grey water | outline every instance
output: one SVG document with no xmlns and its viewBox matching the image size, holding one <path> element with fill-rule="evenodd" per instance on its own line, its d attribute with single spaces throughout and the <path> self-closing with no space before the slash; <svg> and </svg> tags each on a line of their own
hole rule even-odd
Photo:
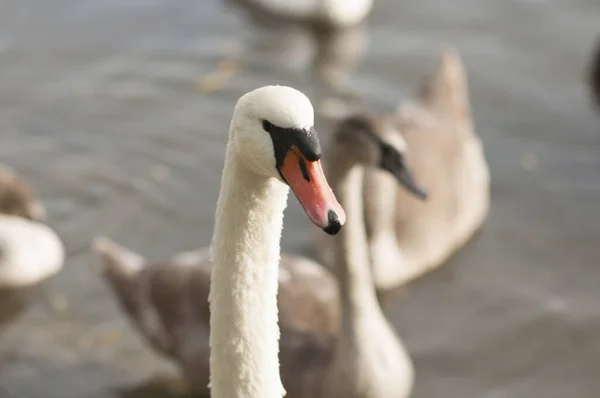
<svg viewBox="0 0 600 398">
<path fill-rule="evenodd" d="M 49 221 L 65 241 L 69 256 L 63 271 L 34 292 L 0 300 L 0 398 L 115 398 L 179 396 L 176 388 L 156 381 L 176 371 L 147 348 L 124 317 L 98 274 L 98 264 L 88 251 L 91 238 L 102 233 L 150 257 L 158 258 L 209 243 L 231 110 L 239 95 L 264 84 L 287 84 L 306 92 L 319 110 L 348 98 L 357 98 L 368 110 L 390 112 L 401 99 L 410 96 L 445 44 L 457 47 L 464 59 L 469 77 L 476 128 L 484 143 L 492 174 L 492 206 L 489 218 L 478 237 L 445 266 L 396 293 L 385 310 L 407 344 L 416 364 L 417 380 L 413 397 L 550 398 L 594 398 L 600 386 L 600 117 L 591 106 L 585 79 L 587 64 L 600 31 L 600 3 L 596 0 L 472 0 L 407 2 L 378 0 L 365 27 L 330 38 L 296 25 L 263 22 L 238 5 L 222 0 L 4 0 L 0 5 L 0 161 L 16 169 L 36 188 L 49 209 Z M 290 199 L 282 248 L 294 253 L 308 253 L 310 227 L 299 206 Z M 326 141 L 332 123 L 321 115 L 315 124 Z"/>
</svg>

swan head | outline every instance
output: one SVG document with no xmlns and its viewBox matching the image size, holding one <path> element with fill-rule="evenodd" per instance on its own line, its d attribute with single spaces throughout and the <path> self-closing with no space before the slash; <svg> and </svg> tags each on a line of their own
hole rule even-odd
<svg viewBox="0 0 600 398">
<path fill-rule="evenodd" d="M 3 214 L 21 217 L 35 221 L 44 221 L 46 214 L 45 208 L 39 199 L 34 194 L 28 186 L 11 171 L 0 166 L 0 213 Z"/>
<path fill-rule="evenodd" d="M 247 93 L 239 99 L 235 107 L 230 132 L 230 144 L 236 155 L 247 169 L 265 177 L 277 179 L 290 187 L 311 221 L 326 232 L 333 235 L 339 231 L 345 222 L 345 213 L 332 191 L 324 175 L 320 161 L 322 153 L 319 136 L 314 127 L 314 111 L 310 100 L 300 91 L 284 86 L 266 86 Z"/>
<path fill-rule="evenodd" d="M 337 150 L 342 152 L 345 158 L 358 164 L 368 167 L 374 167 L 391 173 L 401 185 L 418 198 L 424 200 L 428 198 L 428 193 L 417 181 L 406 160 L 407 144 L 397 126 L 390 120 L 383 118 L 378 118 L 357 114 L 348 117 L 341 121 L 335 133 L 333 143 Z"/>
</svg>

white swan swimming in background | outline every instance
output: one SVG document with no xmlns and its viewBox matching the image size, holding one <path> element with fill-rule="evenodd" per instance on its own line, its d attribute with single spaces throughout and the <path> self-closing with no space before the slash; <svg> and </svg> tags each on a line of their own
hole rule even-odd
<svg viewBox="0 0 600 398">
<path fill-rule="evenodd" d="M 58 235 L 51 229 L 42 223 L 45 217 L 45 208 L 23 181 L 18 178 L 15 173 L 5 168 L 0 168 L 0 290 L 21 288 L 35 284 L 55 274 L 62 268 L 65 256 L 64 247 Z"/>
<path fill-rule="evenodd" d="M 65 254 L 63 244 L 55 232 L 47 226 L 41 223 L 14 216 L 0 215 L 0 289 L 9 289 L 25 287 L 39 282 L 55 274 L 62 268 Z"/>
<path fill-rule="evenodd" d="M 257 7 L 276 16 L 318 23 L 334 27 L 347 27 L 355 25 L 363 21 L 371 11 L 373 6 L 373 0 L 238 0 Z"/>
<path fill-rule="evenodd" d="M 412 178 L 408 166 L 403 161 L 404 143 L 386 130 L 371 130 L 359 115 L 340 121 L 326 154 L 328 180 L 350 220 L 333 241 L 336 259 L 334 269 L 335 278 L 329 270 L 305 258 L 283 254 L 280 262 L 278 294 L 279 324 L 282 329 L 280 345 L 281 374 L 288 398 L 348 397 L 396 398 L 407 397 L 412 389 L 414 371 L 410 357 L 384 316 L 376 298 L 371 274 L 362 203 L 362 174 L 365 167 L 382 169 L 389 173 L 414 194 L 424 199 L 425 193 Z M 212 266 L 209 248 L 179 254 L 164 261 L 151 261 L 105 238 L 97 238 L 93 248 L 100 257 L 104 277 L 132 322 L 155 350 L 176 362 L 198 393 L 207 395 L 209 351 L 209 312 L 207 300 L 209 292 Z"/>
</svg>

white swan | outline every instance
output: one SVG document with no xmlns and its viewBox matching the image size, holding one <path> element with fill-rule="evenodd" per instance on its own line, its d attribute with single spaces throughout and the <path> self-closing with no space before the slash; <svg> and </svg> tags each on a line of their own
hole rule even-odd
<svg viewBox="0 0 600 398">
<path fill-rule="evenodd" d="M 55 232 L 47 226 L 41 223 L 27 220 L 16 216 L 0 215 L 0 289 L 8 289 L 19 288 L 35 284 L 55 274 L 62 268 L 64 260 L 64 248 L 61 241 Z"/>
<path fill-rule="evenodd" d="M 373 0 L 238 0 L 248 3 L 276 16 L 320 23 L 334 27 L 347 27 L 355 25 L 363 21 L 372 10 Z"/>
<path fill-rule="evenodd" d="M 326 155 L 328 178 L 350 221 L 333 241 L 337 281 L 325 267 L 300 256 L 282 255 L 280 262 L 278 294 L 279 324 L 282 330 L 280 348 L 281 374 L 288 398 L 352 397 L 369 398 L 402 398 L 410 395 L 414 372 L 410 358 L 384 316 L 376 298 L 369 263 L 367 239 L 363 217 L 362 190 L 363 167 L 383 169 L 421 198 L 425 195 L 403 160 L 404 142 L 380 129 L 374 129 L 359 115 L 342 120 L 334 133 Z M 105 238 L 98 237 L 93 244 L 102 261 L 103 275 L 130 320 L 156 351 L 177 363 L 197 394 L 208 395 L 209 321 L 208 297 L 212 267 L 209 248 L 180 253 L 166 260 L 151 261 Z"/>
<path fill-rule="evenodd" d="M 0 290 L 16 289 L 35 284 L 57 273 L 62 267 L 64 260 L 64 248 L 61 241 L 55 232 L 41 222 L 45 217 L 45 208 L 29 188 L 15 173 L 4 167 L 0 167 Z"/>
<path fill-rule="evenodd" d="M 264 398 L 282 397 L 285 393 L 280 377 L 278 353 L 279 332 L 277 310 L 277 286 L 283 216 L 290 185 L 311 221 L 331 235 L 337 233 L 345 221 L 345 214 L 327 183 L 320 164 L 321 150 L 319 139 L 314 129 L 314 111 L 308 98 L 296 89 L 280 86 L 266 86 L 243 95 L 236 104 L 231 122 L 220 191 L 217 205 L 212 243 L 213 267 L 209 299 L 210 305 L 210 355 L 211 393 L 213 398 L 259 397 Z"/>
</svg>

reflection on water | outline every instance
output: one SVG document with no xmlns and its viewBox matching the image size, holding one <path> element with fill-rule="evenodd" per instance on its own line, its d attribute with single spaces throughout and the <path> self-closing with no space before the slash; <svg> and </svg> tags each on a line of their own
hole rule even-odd
<svg viewBox="0 0 600 398">
<path fill-rule="evenodd" d="M 11 291 L 0 291 L 0 334 L 4 328 L 12 322 L 15 321 L 19 314 L 23 312 L 26 307 L 28 299 L 28 292 L 18 291 L 15 292 Z"/>
<path fill-rule="evenodd" d="M 157 376 L 138 386 L 131 388 L 122 389 L 120 392 L 120 398 L 204 398 L 197 395 L 192 395 L 189 391 L 189 387 L 180 379 L 176 377 L 165 377 Z"/>
<path fill-rule="evenodd" d="M 45 284 L 45 294 L 31 296 L 0 333 L 0 385 L 18 398 L 120 398 L 121 390 L 144 384 L 155 374 L 173 374 L 174 369 L 146 347 L 119 311 L 86 249 L 96 234 L 105 234 L 156 259 L 209 243 L 231 110 L 239 95 L 264 84 L 288 84 L 303 90 L 313 101 L 319 114 L 340 114 L 348 103 L 361 104 L 375 111 L 389 112 L 433 63 L 444 43 L 458 47 L 469 74 L 476 126 L 486 148 L 492 175 L 492 211 L 481 237 L 452 261 L 452 267 L 432 274 L 387 300 L 386 311 L 406 342 L 418 368 L 414 397 L 593 397 L 600 388 L 596 370 L 600 367 L 600 271 L 598 267 L 600 139 L 597 114 L 592 111 L 583 78 L 599 32 L 600 6 L 596 0 L 506 2 L 471 0 L 416 2 L 377 1 L 367 26 L 334 35 L 292 25 L 253 21 L 245 9 L 220 0 L 140 1 L 6 0 L 0 4 L 0 161 L 14 167 L 41 194 L 49 211 L 49 222 L 64 239 L 70 257 L 62 273 Z M 304 253 L 308 247 L 308 223 L 296 201 L 289 200 L 282 246 L 285 251 Z M 320 116 L 316 123 L 326 142 L 332 124 Z M 150 386 L 150 390 L 167 393 L 163 387 Z"/>
<path fill-rule="evenodd" d="M 316 104 L 316 111 L 323 116 L 334 119 L 346 114 L 351 110 L 359 108 L 360 98 L 352 86 L 351 74 L 359 64 L 368 47 L 369 31 L 366 23 L 343 29 L 298 23 L 263 14 L 244 1 L 230 0 L 243 11 L 258 33 L 258 37 L 246 51 L 265 53 L 269 62 L 281 68 L 301 74 L 313 75 L 323 86 L 319 93 L 320 100 Z"/>
<path fill-rule="evenodd" d="M 255 12 L 245 3 L 236 3 L 237 5 L 246 9 L 249 21 L 261 34 L 258 46 L 267 45 L 264 49 L 279 66 L 300 72 L 311 73 L 311 69 L 330 88 L 338 88 L 341 82 L 363 57 L 368 45 L 368 27 L 365 23 L 346 29 L 329 28 L 321 26 L 295 23 L 268 16 Z"/>
</svg>

